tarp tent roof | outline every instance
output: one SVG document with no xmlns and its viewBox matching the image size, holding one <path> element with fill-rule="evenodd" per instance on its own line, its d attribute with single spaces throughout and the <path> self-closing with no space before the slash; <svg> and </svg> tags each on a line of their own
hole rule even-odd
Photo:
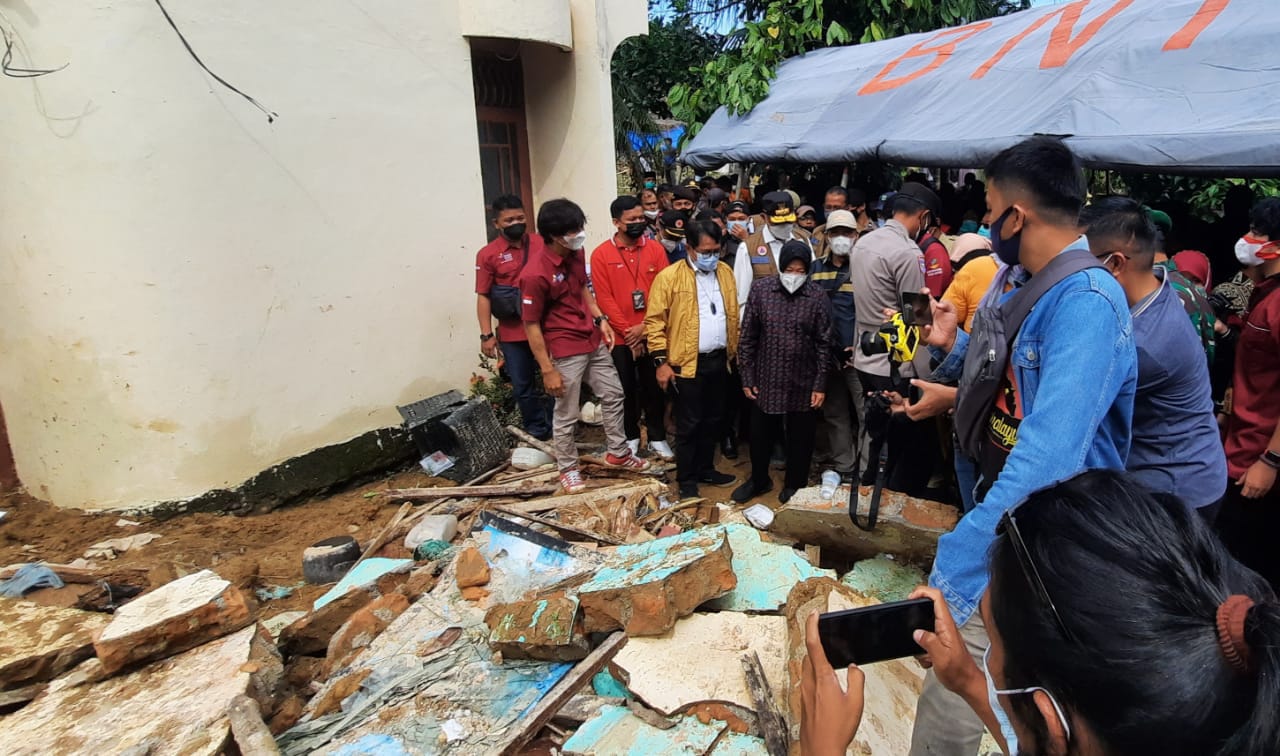
<svg viewBox="0 0 1280 756">
<path fill-rule="evenodd" d="M 851 162 L 873 158 L 897 164 L 960 167 L 982 165 L 998 151 L 1032 134 L 1062 135 L 1087 164 L 1094 167 L 1231 175 L 1280 175 L 1280 0 L 1079 0 L 944 30 L 860 45 L 821 50 L 783 62 L 768 97 L 746 116 L 733 118 L 718 110 L 684 152 L 684 161 L 703 169 L 729 162 Z"/>
</svg>

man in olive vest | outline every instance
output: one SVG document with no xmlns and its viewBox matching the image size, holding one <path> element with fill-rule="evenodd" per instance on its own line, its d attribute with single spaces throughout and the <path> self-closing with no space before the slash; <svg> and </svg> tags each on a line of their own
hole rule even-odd
<svg viewBox="0 0 1280 756">
<path fill-rule="evenodd" d="M 740 308 L 744 307 L 753 282 L 758 279 L 779 275 L 777 261 L 782 245 L 787 241 L 793 239 L 811 243 L 809 234 L 795 224 L 797 219 L 793 198 L 785 191 L 767 193 L 762 200 L 763 214 L 767 223 L 762 227 L 758 227 L 740 246 L 734 264 L 734 274 Z"/>
</svg>

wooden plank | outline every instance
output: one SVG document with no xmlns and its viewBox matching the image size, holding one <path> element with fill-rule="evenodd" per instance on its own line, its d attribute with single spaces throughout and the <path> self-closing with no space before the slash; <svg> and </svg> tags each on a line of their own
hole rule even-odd
<svg viewBox="0 0 1280 756">
<path fill-rule="evenodd" d="M 52 571 L 65 583 L 94 584 L 114 575 L 118 576 L 124 573 L 132 573 L 143 576 L 147 573 L 146 569 L 131 567 L 120 567 L 112 565 L 106 565 L 102 569 L 73 567 L 63 564 L 42 563 Z M 0 569 L 0 580 L 11 579 L 22 565 L 11 565 Z"/>
<path fill-rule="evenodd" d="M 378 533 L 365 550 L 352 566 L 352 570 L 389 541 L 397 528 L 413 508 L 412 502 L 405 502 L 386 526 Z"/>
<path fill-rule="evenodd" d="M 571 698 L 625 646 L 628 637 L 622 632 L 614 632 L 603 643 L 565 675 L 541 700 L 537 705 L 522 718 L 520 729 L 499 753 L 503 756 L 513 756 L 538 734 L 538 733 Z"/>
<path fill-rule="evenodd" d="M 450 498 L 482 498 L 541 495 L 552 493 L 559 489 L 558 484 L 500 484 L 496 485 L 460 486 L 425 488 L 391 489 L 381 492 L 391 500 L 423 501 Z"/>
<path fill-rule="evenodd" d="M 772 693 L 757 652 L 742 655 L 742 663 L 748 687 L 753 699 L 760 729 L 770 756 L 787 756 L 791 744 L 785 720 L 774 702 Z"/>
<path fill-rule="evenodd" d="M 518 440 L 532 448 L 542 451 L 555 460 L 556 454 L 554 448 L 546 442 L 539 440 L 522 430 L 512 425 L 507 425 L 506 430 Z"/>
<path fill-rule="evenodd" d="M 606 499 L 620 498 L 649 493 L 657 495 L 668 490 L 667 486 L 658 481 L 650 479 L 643 481 L 633 481 L 596 489 L 590 489 L 581 493 L 551 497 L 510 505 L 512 511 L 523 513 L 538 513 L 575 505 L 587 505 Z"/>
<path fill-rule="evenodd" d="M 530 513 L 514 511 L 502 506 L 492 506 L 493 510 L 504 514 L 529 520 L 549 527 L 564 533 L 612 545 L 621 545 L 625 542 L 614 537 L 575 527 L 559 521 L 541 517 Z"/>
</svg>

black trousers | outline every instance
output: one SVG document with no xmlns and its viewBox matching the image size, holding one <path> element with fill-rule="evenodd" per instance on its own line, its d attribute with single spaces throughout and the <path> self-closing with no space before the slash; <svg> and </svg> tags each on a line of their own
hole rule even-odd
<svg viewBox="0 0 1280 756">
<path fill-rule="evenodd" d="M 1216 520 L 1215 525 L 1223 542 L 1238 561 L 1257 572 L 1270 583 L 1273 589 L 1280 590 L 1280 549 L 1276 544 L 1276 535 L 1280 530 L 1280 485 L 1275 486 L 1264 496 L 1258 499 L 1249 499 L 1242 496 L 1240 486 L 1233 482 L 1228 487 Z"/>
<path fill-rule="evenodd" d="M 611 355 L 619 376 L 624 395 L 624 430 L 627 439 L 640 439 L 640 417 L 642 408 L 649 442 L 666 441 L 666 432 L 664 424 L 665 396 L 656 381 L 656 368 L 651 358 L 643 355 L 638 359 L 632 356 L 631 347 L 621 344 L 612 350 Z"/>
<path fill-rule="evenodd" d="M 917 497 L 925 495 L 932 474 L 941 457 L 941 446 L 936 422 L 931 418 L 913 422 L 903 414 L 890 417 L 883 433 L 869 432 L 868 461 L 861 481 L 863 485 L 874 485 L 882 445 L 888 444 L 888 460 L 886 488 Z M 904 393 L 905 387 L 895 386 L 890 378 L 857 371 L 862 388 L 869 394 L 885 391 Z M 868 418 L 865 424 L 874 432 L 874 424 L 870 418 L 872 414 L 872 401 L 868 398 L 866 414 Z"/>
<path fill-rule="evenodd" d="M 770 482 L 769 470 L 772 450 L 776 443 L 783 440 L 786 462 L 784 488 L 799 489 L 807 486 L 820 412 L 816 410 L 810 410 L 777 414 L 769 414 L 760 410 L 758 404 L 752 407 L 750 447 L 752 478 L 757 487 L 767 486 Z"/>
<path fill-rule="evenodd" d="M 720 435 L 725 395 L 729 377 L 726 352 L 720 351 L 699 355 L 694 378 L 675 377 L 675 401 L 677 482 L 682 485 L 697 484 L 699 478 L 713 471 L 715 447 Z"/>
<path fill-rule="evenodd" d="M 739 437 L 739 427 L 745 430 L 750 418 L 748 402 L 743 394 L 740 377 L 735 367 L 728 374 L 726 382 L 725 399 L 721 415 L 721 426 L 720 439 L 732 438 L 736 441 Z"/>
</svg>

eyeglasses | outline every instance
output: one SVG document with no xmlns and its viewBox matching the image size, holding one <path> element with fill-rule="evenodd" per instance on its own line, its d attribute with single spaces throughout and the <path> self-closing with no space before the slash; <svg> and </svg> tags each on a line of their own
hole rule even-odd
<svg viewBox="0 0 1280 756">
<path fill-rule="evenodd" d="M 1014 513 L 1017 508 L 1016 506 L 1004 513 L 996 529 L 996 536 L 1008 535 L 1025 577 L 1037 594 L 1039 599 L 1049 610 L 1062 634 L 1069 642 L 1079 645 L 1077 639 L 1067 626 L 1051 598 L 1019 529 Z"/>
</svg>

